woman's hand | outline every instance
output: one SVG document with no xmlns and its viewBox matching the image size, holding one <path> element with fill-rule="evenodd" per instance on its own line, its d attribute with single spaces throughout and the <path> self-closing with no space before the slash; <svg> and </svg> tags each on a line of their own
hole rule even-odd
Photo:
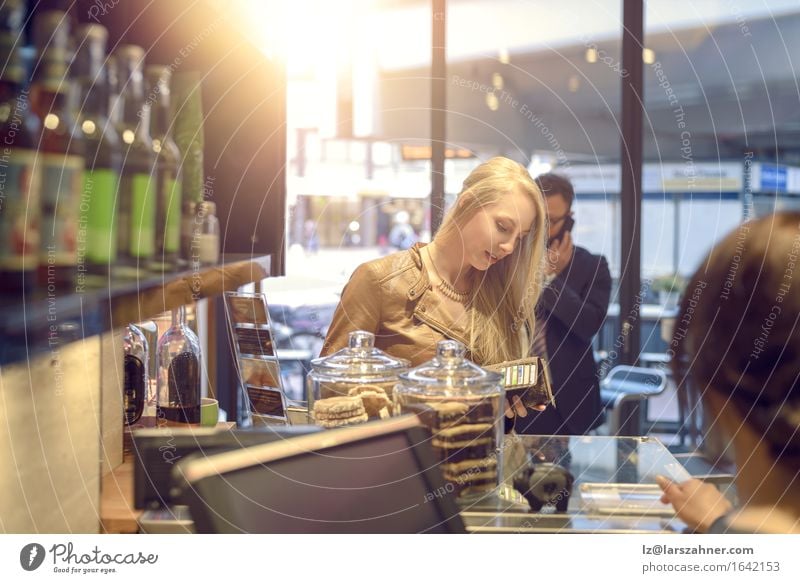
<svg viewBox="0 0 800 583">
<path fill-rule="evenodd" d="M 505 403 L 505 414 L 507 418 L 512 418 L 516 416 L 525 417 L 528 415 L 528 411 L 526 407 L 518 396 L 515 395 L 510 398 L 506 398 Z M 538 411 L 544 411 L 547 406 L 543 405 L 537 405 L 531 409 Z"/>
<path fill-rule="evenodd" d="M 729 512 L 733 509 L 731 504 L 714 485 L 705 483 L 697 479 L 691 479 L 681 483 L 674 482 L 662 476 L 657 476 L 656 480 L 663 492 L 661 503 L 672 504 L 679 518 L 689 527 L 696 532 L 705 533 L 716 519 Z"/>
</svg>

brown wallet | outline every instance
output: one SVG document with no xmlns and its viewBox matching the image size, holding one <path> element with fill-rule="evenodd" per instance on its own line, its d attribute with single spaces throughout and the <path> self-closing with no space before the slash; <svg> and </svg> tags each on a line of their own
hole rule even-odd
<svg viewBox="0 0 800 583">
<path fill-rule="evenodd" d="M 555 407 L 556 404 L 552 390 L 552 386 L 546 361 L 542 357 L 535 356 L 511 361 L 483 367 L 488 370 L 499 373 L 503 377 L 501 381 L 508 396 L 515 395 L 519 396 L 525 406 L 530 407 L 542 404 Z"/>
</svg>

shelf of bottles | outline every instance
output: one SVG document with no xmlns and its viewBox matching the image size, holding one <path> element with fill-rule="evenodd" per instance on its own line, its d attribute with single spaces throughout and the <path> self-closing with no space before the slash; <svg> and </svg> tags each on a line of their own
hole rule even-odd
<svg viewBox="0 0 800 583">
<path fill-rule="evenodd" d="M 119 280 L 138 280 L 160 273 L 217 263 L 219 256 L 219 229 L 213 204 L 203 200 L 202 115 L 199 74 L 190 72 L 176 72 L 167 66 L 148 63 L 142 46 L 120 45 L 107 55 L 108 33 L 101 24 L 74 25 L 62 11 L 35 11 L 30 49 L 20 27 L 25 3 L 8 1 L 0 11 L 0 93 L 0 292 L 17 294 L 38 288 L 73 293 Z"/>
<path fill-rule="evenodd" d="M 63 11 L 33 9 L 30 39 L 25 34 L 26 1 L 6 0 L 0 4 L 0 364 L 20 361 L 64 343 L 85 338 L 269 277 L 271 257 L 244 254 L 220 256 L 220 231 L 214 202 L 204 199 L 203 148 L 203 114 L 200 73 L 150 62 L 143 47 L 118 43 L 110 53 L 109 33 L 100 23 L 78 24 Z"/>
</svg>

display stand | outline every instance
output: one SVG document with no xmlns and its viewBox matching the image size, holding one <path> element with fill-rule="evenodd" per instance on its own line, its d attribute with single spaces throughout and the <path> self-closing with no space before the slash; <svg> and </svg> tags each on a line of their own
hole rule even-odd
<svg viewBox="0 0 800 583">
<path fill-rule="evenodd" d="M 248 404 L 248 409 L 254 425 L 273 424 L 288 425 L 286 397 L 274 340 L 272 333 L 272 326 L 264 293 L 247 293 L 225 292 L 225 307 L 228 325 L 236 355 L 236 367 L 242 394 Z"/>
</svg>

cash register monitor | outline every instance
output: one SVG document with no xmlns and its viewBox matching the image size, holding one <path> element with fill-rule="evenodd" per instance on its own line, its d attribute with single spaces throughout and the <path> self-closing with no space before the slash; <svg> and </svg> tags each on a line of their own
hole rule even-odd
<svg viewBox="0 0 800 583">
<path fill-rule="evenodd" d="M 210 455 L 275 441 L 280 441 L 300 435 L 322 431 L 319 427 L 311 425 L 299 426 L 271 426 L 242 430 L 219 430 L 214 428 L 196 427 L 179 428 L 175 427 L 152 429 L 138 429 L 133 432 L 134 492 L 134 503 L 136 509 L 150 509 L 166 507 L 175 504 L 170 492 L 171 484 L 171 472 L 177 462 L 191 454 Z"/>
<path fill-rule="evenodd" d="M 230 533 L 373 533 L 464 532 L 464 527 L 450 489 L 445 485 L 430 443 L 430 433 L 420 426 L 416 416 L 407 416 L 313 434 L 206 457 L 181 461 L 172 472 L 183 502 L 189 507 L 197 532 Z"/>
</svg>

